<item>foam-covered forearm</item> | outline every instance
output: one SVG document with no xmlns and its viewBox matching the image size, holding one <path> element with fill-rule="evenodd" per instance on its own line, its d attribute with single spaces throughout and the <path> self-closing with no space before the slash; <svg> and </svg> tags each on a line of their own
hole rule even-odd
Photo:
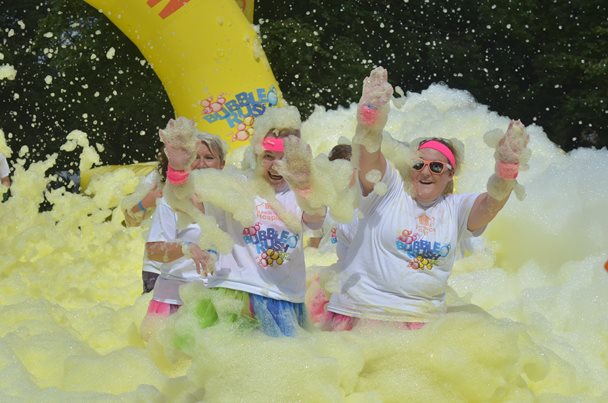
<svg viewBox="0 0 608 403">
<path fill-rule="evenodd" d="M 515 180 L 510 180 L 502 178 L 496 174 L 493 174 L 489 179 L 487 185 L 487 192 L 493 199 L 498 200 L 503 200 L 508 197 L 510 193 L 513 189 L 516 183 Z"/>
<path fill-rule="evenodd" d="M 317 216 L 325 214 L 328 206 L 337 220 L 349 223 L 352 218 L 353 205 L 355 200 L 354 191 L 350 191 L 349 185 L 352 177 L 352 167 L 348 161 L 336 161 L 330 162 L 324 155 L 312 160 L 310 148 L 298 139 L 286 139 L 284 159 L 276 164 L 276 169 L 286 180 L 296 195 L 298 203 L 306 213 Z"/>
<path fill-rule="evenodd" d="M 495 200 L 503 200 L 508 197 L 511 191 L 515 189 L 517 195 L 520 200 L 524 197 L 525 193 L 522 186 L 516 180 L 520 170 L 525 166 L 531 154 L 528 148 L 529 138 L 524 125 L 518 120 L 516 121 L 511 121 L 506 132 L 503 134 L 497 131 L 493 131 L 486 134 L 484 138 L 487 144 L 495 148 L 495 173 L 488 179 L 487 190 L 488 194 Z"/>
<path fill-rule="evenodd" d="M 387 122 L 389 109 L 388 103 L 392 97 L 393 89 L 387 80 L 387 71 L 380 67 L 373 70 L 368 77 L 364 79 L 361 98 L 358 104 L 357 113 L 357 127 L 353 140 L 353 144 L 358 144 L 362 145 L 371 153 L 377 152 L 380 148 L 382 141 L 382 131 Z"/>
</svg>

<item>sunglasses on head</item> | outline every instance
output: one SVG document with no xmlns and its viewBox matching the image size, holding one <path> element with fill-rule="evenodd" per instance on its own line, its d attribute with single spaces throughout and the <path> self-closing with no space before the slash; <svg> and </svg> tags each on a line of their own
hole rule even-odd
<svg viewBox="0 0 608 403">
<path fill-rule="evenodd" d="M 413 162 L 412 168 L 417 171 L 423 170 L 425 166 L 429 167 L 431 173 L 439 175 L 443 173 L 446 169 L 448 170 L 452 170 L 451 164 L 438 161 L 432 161 L 420 159 Z"/>
</svg>

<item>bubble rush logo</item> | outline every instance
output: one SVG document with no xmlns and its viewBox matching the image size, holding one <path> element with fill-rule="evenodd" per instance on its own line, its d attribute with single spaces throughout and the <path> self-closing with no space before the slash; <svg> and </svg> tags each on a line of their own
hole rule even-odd
<svg viewBox="0 0 608 403">
<path fill-rule="evenodd" d="M 333 244 L 337 244 L 337 231 L 336 227 L 332 227 L 330 233 L 330 243 Z"/>
<path fill-rule="evenodd" d="M 257 262 L 262 268 L 273 267 L 277 267 L 282 265 L 289 260 L 289 250 L 297 247 L 299 239 L 298 235 L 292 234 L 288 231 L 284 230 L 280 232 L 271 227 L 262 230 L 260 223 L 257 223 L 251 227 L 244 228 L 242 233 L 245 244 L 255 244 L 258 255 Z"/>
<path fill-rule="evenodd" d="M 439 259 L 448 255 L 451 248 L 451 244 L 442 244 L 439 242 L 433 242 L 425 240 L 418 233 L 414 233 L 408 229 L 404 229 L 396 240 L 396 246 L 398 250 L 404 251 L 409 261 L 408 267 L 417 270 L 430 270 L 439 263 Z"/>
<path fill-rule="evenodd" d="M 202 115 L 206 122 L 213 124 L 217 122 L 226 122 L 233 131 L 232 136 L 232 141 L 246 141 L 253 133 L 253 123 L 256 117 L 260 116 L 265 112 L 267 107 L 272 107 L 278 103 L 278 98 L 276 89 L 272 85 L 271 89 L 259 88 L 251 92 L 243 92 L 239 93 L 232 99 L 227 99 L 222 93 L 215 98 L 211 96 L 199 102 L 202 108 Z"/>
</svg>

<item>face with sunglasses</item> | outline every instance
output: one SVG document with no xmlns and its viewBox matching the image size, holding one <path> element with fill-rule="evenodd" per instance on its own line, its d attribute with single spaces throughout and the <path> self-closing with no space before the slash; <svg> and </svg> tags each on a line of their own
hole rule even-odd
<svg viewBox="0 0 608 403">
<path fill-rule="evenodd" d="M 433 202 L 443 194 L 453 178 L 453 169 L 444 155 L 435 149 L 426 148 L 418 151 L 418 159 L 412 160 L 412 181 L 415 199 L 420 202 L 427 203 Z"/>
</svg>

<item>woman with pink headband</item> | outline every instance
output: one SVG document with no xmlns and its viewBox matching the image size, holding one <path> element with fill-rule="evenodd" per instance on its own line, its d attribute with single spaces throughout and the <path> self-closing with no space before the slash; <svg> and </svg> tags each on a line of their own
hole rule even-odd
<svg viewBox="0 0 608 403">
<path fill-rule="evenodd" d="M 393 89 L 387 80 L 387 71 L 378 67 L 365 79 L 357 116 L 358 123 L 353 142 L 353 164 L 357 167 L 362 196 L 359 207 L 364 217 L 359 221 L 358 231 L 344 260 L 344 268 L 340 275 L 338 293 L 333 294 L 328 305 L 324 327 L 328 330 L 351 330 L 361 319 L 389 322 L 406 329 L 418 329 L 447 311 L 445 297 L 448 279 L 455 260 L 456 246 L 463 235 L 478 236 L 506 203 L 514 186 L 520 162 L 525 162 L 528 138 L 521 121 L 512 122 L 507 131 L 498 142 L 495 173 L 488 182 L 488 192 L 479 194 L 453 194 L 453 181 L 462 161 L 462 153 L 457 141 L 436 138 L 424 140 L 415 145 L 407 171 L 403 176 L 387 161 L 382 151 L 382 131 L 386 123 Z"/>
<path fill-rule="evenodd" d="M 305 155 L 301 160 L 292 154 L 294 149 L 310 153 L 305 144 L 299 141 L 300 115 L 295 107 L 270 108 L 255 121 L 252 143 L 256 160 L 256 169 L 249 179 L 254 183 L 256 191 L 255 204 L 255 225 L 245 228 L 228 214 L 222 215 L 218 220 L 234 242 L 231 254 L 220 256 L 214 275 L 209 278 L 208 287 L 224 289 L 225 295 L 244 303 L 247 315 L 253 318 L 265 334 L 272 336 L 294 336 L 305 324 L 306 316 L 304 304 L 306 277 L 303 247 L 303 236 L 304 226 L 318 228 L 323 224 L 325 209 L 310 211 L 301 200 L 309 191 L 309 161 Z M 298 173 L 286 169 L 287 165 L 303 168 Z"/>
</svg>

